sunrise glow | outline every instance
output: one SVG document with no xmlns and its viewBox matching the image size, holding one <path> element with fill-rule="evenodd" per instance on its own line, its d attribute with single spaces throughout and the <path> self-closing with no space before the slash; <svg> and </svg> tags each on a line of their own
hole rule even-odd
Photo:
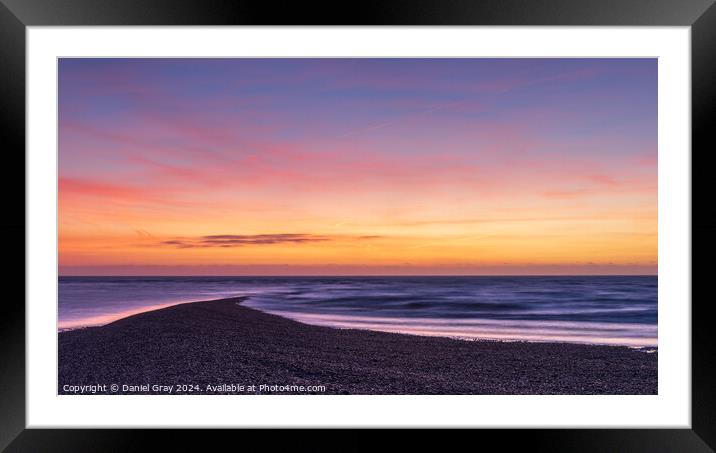
<svg viewBox="0 0 716 453">
<path fill-rule="evenodd" d="M 657 61 L 653 59 L 180 59 L 61 59 L 59 65 L 59 262 L 61 275 L 234 275 L 549 274 L 657 274 Z"/>
</svg>

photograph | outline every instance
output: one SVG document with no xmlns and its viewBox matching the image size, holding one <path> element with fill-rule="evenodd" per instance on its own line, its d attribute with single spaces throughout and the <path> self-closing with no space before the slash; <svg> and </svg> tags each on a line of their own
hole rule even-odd
<svg viewBox="0 0 716 453">
<path fill-rule="evenodd" d="M 57 59 L 57 395 L 658 395 L 658 147 L 659 58 L 276 57 L 194 58 L 61 57 Z"/>
<path fill-rule="evenodd" d="M 0 0 L 0 100 L 6 168 L 4 237 L 10 262 L 6 280 L 23 294 L 9 293 L 1 318 L 0 451 L 131 451 L 156 441 L 180 452 L 276 432 L 295 444 L 320 445 L 325 430 L 360 434 L 347 448 L 374 448 L 373 429 L 424 443 L 422 437 L 463 432 L 516 450 L 716 453 L 716 379 L 714 331 L 704 291 L 709 259 L 716 255 L 711 167 L 703 161 L 714 150 L 716 0 L 625 0 L 607 5 L 581 0 L 473 0 L 362 3 L 348 12 L 305 3 L 213 2 L 146 0 Z"/>
</svg>

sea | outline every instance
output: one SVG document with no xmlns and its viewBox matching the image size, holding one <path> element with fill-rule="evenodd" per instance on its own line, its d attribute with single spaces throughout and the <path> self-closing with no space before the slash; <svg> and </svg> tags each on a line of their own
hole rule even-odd
<svg viewBox="0 0 716 453">
<path fill-rule="evenodd" d="M 240 296 L 249 297 L 243 304 L 255 309 L 293 319 L 302 323 L 340 328 L 360 329 L 475 340 L 560 342 L 619 345 L 648 349 L 657 347 L 657 322 L 658 276 L 488 276 L 252 277 L 73 277 L 59 277 L 58 331 L 101 325 L 133 314 L 182 303 Z"/>
</svg>

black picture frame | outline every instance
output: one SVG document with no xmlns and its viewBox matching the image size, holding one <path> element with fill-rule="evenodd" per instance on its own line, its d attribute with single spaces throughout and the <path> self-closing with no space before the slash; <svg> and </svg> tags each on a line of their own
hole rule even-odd
<svg viewBox="0 0 716 453">
<path fill-rule="evenodd" d="M 716 7 L 713 0 L 430 0 L 376 0 L 328 5 L 303 2 L 163 0 L 0 0 L 0 105 L 4 175 L 0 180 L 5 196 L 5 217 L 0 225 L 5 239 L 6 264 L 10 262 L 3 274 L 8 290 L 0 312 L 0 447 L 12 451 L 127 451 L 148 449 L 150 439 L 180 446 L 179 451 L 207 445 L 191 430 L 71 430 L 25 429 L 25 288 L 17 291 L 25 275 L 25 253 L 18 238 L 25 238 L 25 199 L 16 195 L 25 182 L 25 33 L 28 26 L 156 25 L 434 25 L 447 26 L 474 25 L 584 26 L 691 26 L 692 99 L 692 242 L 698 241 L 698 247 L 692 247 L 692 429 L 580 429 L 516 430 L 507 434 L 501 430 L 481 430 L 475 434 L 481 443 L 492 439 L 507 447 L 521 446 L 540 451 L 677 451 L 704 452 L 716 450 L 716 373 L 712 361 L 716 354 L 716 338 L 708 308 L 712 301 L 706 295 L 707 259 L 714 257 L 716 225 L 713 203 L 709 201 L 707 155 L 716 148 L 712 125 L 716 106 Z M 354 449 L 370 440 L 348 433 L 342 434 Z M 236 434 L 231 430 L 212 432 L 212 440 L 223 440 Z M 308 432 L 291 432 L 291 443 L 299 445 Z M 426 432 L 410 432 L 411 440 L 421 442 Z M 242 438 L 266 435 L 242 433 Z M 315 440 L 306 445 L 321 447 Z"/>
</svg>

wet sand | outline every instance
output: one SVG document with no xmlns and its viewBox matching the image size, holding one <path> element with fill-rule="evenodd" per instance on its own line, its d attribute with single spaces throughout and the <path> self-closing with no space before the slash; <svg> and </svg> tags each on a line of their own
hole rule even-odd
<svg viewBox="0 0 716 453">
<path fill-rule="evenodd" d="M 348 330 L 308 325 L 241 306 L 241 297 L 183 304 L 130 316 L 107 325 L 58 333 L 59 371 L 58 394 L 76 393 L 80 386 L 99 385 L 82 391 L 106 394 L 244 394 L 249 393 L 314 394 L 657 394 L 657 353 L 648 353 L 624 347 L 553 343 L 469 341 L 357 330 Z M 259 390 L 261 385 L 304 386 L 305 390 Z M 112 391 L 111 384 L 119 385 L 117 391 Z M 152 385 L 174 386 L 155 389 Z M 317 390 L 308 386 L 326 386 Z"/>
</svg>

